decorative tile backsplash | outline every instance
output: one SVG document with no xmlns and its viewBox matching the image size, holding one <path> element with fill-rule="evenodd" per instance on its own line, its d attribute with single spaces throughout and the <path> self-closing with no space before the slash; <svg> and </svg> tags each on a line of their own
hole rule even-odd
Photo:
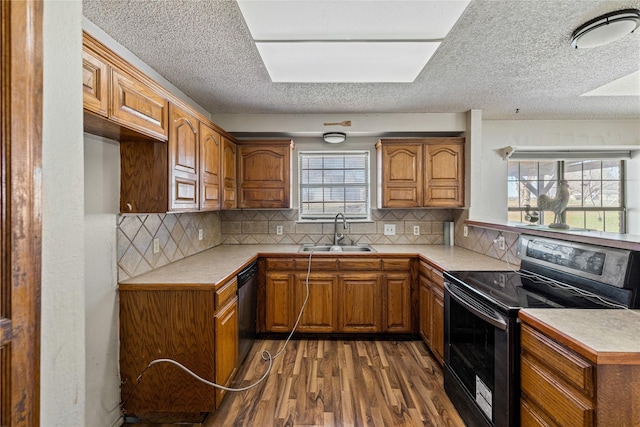
<svg viewBox="0 0 640 427">
<path fill-rule="evenodd" d="M 519 234 L 517 233 L 499 230 L 468 226 L 468 236 L 464 238 L 464 220 L 467 216 L 468 211 L 458 211 L 455 216 L 455 245 L 498 259 L 505 260 L 515 269 L 519 268 L 520 261 L 516 254 Z M 505 251 L 499 249 L 498 245 L 494 242 L 501 234 L 505 239 Z"/>
<path fill-rule="evenodd" d="M 221 212 L 222 232 L 222 243 L 227 244 L 294 244 L 313 243 L 328 244 L 332 243 L 334 232 L 334 222 L 322 223 L 298 222 L 298 210 L 232 210 Z M 361 244 L 443 244 L 443 222 L 453 220 L 452 211 L 439 209 L 373 209 L 371 222 L 349 222 L 348 229 L 344 230 L 342 223 L 338 223 L 338 231 L 346 236 L 342 242 Z M 384 236 L 384 224 L 395 224 L 396 234 L 392 236 Z M 413 235 L 414 226 L 420 226 L 420 235 Z M 282 226 L 283 230 L 282 236 L 277 234 L 277 226 Z"/>
<path fill-rule="evenodd" d="M 204 212 L 198 213 L 128 215 L 119 215 L 118 220 L 117 234 L 118 262 L 118 280 L 122 281 L 139 275 L 209 248 L 219 245 L 221 241 L 220 212 Z M 153 240 L 157 238 L 159 243 L 159 251 L 153 254 Z M 203 239 L 199 240 L 198 235 L 199 229 L 203 229 Z"/>
</svg>

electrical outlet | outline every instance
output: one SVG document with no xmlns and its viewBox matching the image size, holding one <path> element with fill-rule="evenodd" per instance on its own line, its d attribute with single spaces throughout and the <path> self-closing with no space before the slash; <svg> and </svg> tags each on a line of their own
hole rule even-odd
<svg viewBox="0 0 640 427">
<path fill-rule="evenodd" d="M 413 228 L 413 235 L 418 236 L 420 235 L 420 227 L 419 225 L 415 225 Z"/>
<path fill-rule="evenodd" d="M 396 234 L 396 229 L 395 224 L 384 224 L 384 235 L 391 236 Z"/>
<path fill-rule="evenodd" d="M 283 226 L 281 225 L 277 225 L 276 228 L 276 234 L 278 235 L 282 235 L 283 233 Z"/>
<path fill-rule="evenodd" d="M 159 240 L 158 238 L 154 238 L 153 241 L 153 253 L 156 254 L 159 252 Z"/>
<path fill-rule="evenodd" d="M 204 235 L 203 230 L 201 227 L 198 231 L 198 240 L 203 240 Z"/>
<path fill-rule="evenodd" d="M 466 225 L 464 225 L 463 230 L 463 235 L 465 238 L 468 237 L 468 226 Z"/>
<path fill-rule="evenodd" d="M 498 245 L 498 247 L 499 249 L 504 251 L 505 249 L 505 239 L 503 235 L 499 236 L 498 237 L 495 241 Z"/>
</svg>

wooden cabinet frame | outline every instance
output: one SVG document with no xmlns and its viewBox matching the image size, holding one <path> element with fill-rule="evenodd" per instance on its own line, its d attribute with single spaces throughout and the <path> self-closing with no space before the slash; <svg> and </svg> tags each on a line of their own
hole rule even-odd
<svg viewBox="0 0 640 427">
<path fill-rule="evenodd" d="M 442 138 L 381 139 L 376 145 L 378 162 L 378 208 L 452 207 L 464 207 L 464 138 L 458 137 Z"/>
</svg>

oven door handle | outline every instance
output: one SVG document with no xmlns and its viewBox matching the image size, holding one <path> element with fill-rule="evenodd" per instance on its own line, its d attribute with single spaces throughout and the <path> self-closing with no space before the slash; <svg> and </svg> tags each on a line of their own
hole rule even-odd
<svg viewBox="0 0 640 427">
<path fill-rule="evenodd" d="M 506 320 L 495 311 L 491 314 L 484 311 L 475 306 L 477 303 L 470 302 L 469 297 L 462 293 L 456 292 L 455 286 L 451 286 L 448 282 L 444 282 L 445 288 L 449 291 L 449 295 L 458 303 L 475 315 L 493 326 L 503 331 L 506 331 L 508 327 Z M 490 310 L 487 306 L 485 310 L 489 311 Z M 482 308 L 485 308 L 484 304 Z"/>
</svg>

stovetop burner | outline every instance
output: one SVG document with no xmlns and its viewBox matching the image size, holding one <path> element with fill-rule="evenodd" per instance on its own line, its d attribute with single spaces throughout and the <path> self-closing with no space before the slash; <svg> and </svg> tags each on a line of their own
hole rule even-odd
<svg viewBox="0 0 640 427">
<path fill-rule="evenodd" d="M 447 275 L 466 285 L 466 289 L 474 291 L 481 297 L 489 300 L 507 313 L 523 308 L 622 308 L 623 306 L 593 293 L 528 271 L 480 271 L 448 272 Z"/>
</svg>

